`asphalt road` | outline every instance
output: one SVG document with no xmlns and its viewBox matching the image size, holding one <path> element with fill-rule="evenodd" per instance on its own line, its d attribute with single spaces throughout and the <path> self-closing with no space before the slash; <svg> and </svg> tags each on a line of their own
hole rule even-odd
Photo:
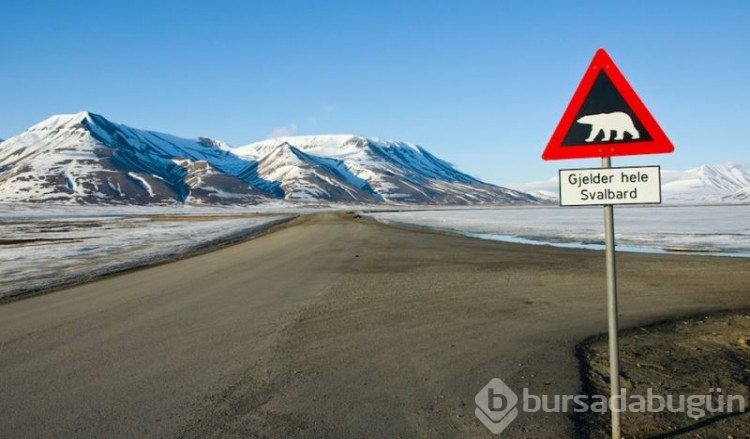
<svg viewBox="0 0 750 439">
<path fill-rule="evenodd" d="M 217 251 L 0 306 L 0 438 L 51 437 L 341 437 L 495 437 L 474 417 L 474 395 L 494 376 L 502 379 L 519 394 L 525 386 L 534 394 L 576 394 L 580 391 L 579 366 L 572 350 L 583 338 L 606 331 L 604 256 L 599 252 L 506 244 L 383 225 L 341 214 L 305 215 L 262 237 Z M 621 254 L 618 261 L 623 327 L 708 310 L 750 307 L 750 263 L 747 259 Z M 564 413 L 521 413 L 501 437 L 571 437 L 574 433 L 573 419 Z"/>
</svg>

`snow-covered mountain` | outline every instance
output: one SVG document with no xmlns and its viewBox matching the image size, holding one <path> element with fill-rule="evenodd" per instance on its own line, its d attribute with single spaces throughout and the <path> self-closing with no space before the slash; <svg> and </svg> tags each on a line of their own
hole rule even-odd
<svg viewBox="0 0 750 439">
<path fill-rule="evenodd" d="M 661 170 L 662 196 L 663 204 L 705 204 L 746 203 L 750 202 L 750 168 L 734 164 L 725 164 L 721 165 L 706 165 L 684 171 Z M 557 176 L 547 180 L 521 184 L 511 185 L 515 189 L 531 193 L 541 199 L 557 199 L 559 189 Z"/>
<path fill-rule="evenodd" d="M 3 142 L 0 146 L 0 196 L 3 201 L 142 204 L 175 202 L 237 204 L 257 204 L 277 199 L 338 202 L 446 204 L 497 204 L 537 201 L 528 194 L 488 184 L 460 172 L 417 145 L 351 136 L 296 137 L 263 141 L 240 148 L 232 148 L 226 143 L 211 138 L 185 139 L 162 133 L 137 129 L 113 122 L 93 113 L 54 116 Z"/>
<path fill-rule="evenodd" d="M 743 202 L 739 195 L 743 191 L 750 191 L 750 169 L 733 164 L 724 165 L 708 165 L 685 171 L 662 171 L 662 187 L 665 199 L 677 203 L 706 202 L 710 203 L 727 202 Z"/>
<path fill-rule="evenodd" d="M 371 202 L 434 204 L 472 204 L 529 202 L 535 200 L 527 194 L 488 184 L 458 171 L 446 162 L 434 156 L 420 146 L 409 143 L 367 138 L 351 135 L 305 136 L 280 138 L 258 142 L 233 150 L 239 156 L 258 161 L 258 173 L 261 178 L 280 183 L 287 199 L 357 200 Z"/>
<path fill-rule="evenodd" d="M 79 114 L 54 116 L 3 142 L 0 146 L 0 195 L 4 201 L 74 201 L 84 203 L 111 203 L 142 204 L 154 202 L 185 201 L 218 203 L 257 202 L 279 193 L 277 185 L 259 178 L 256 171 L 257 163 L 241 159 L 224 148 L 222 143 L 208 139 L 190 140 L 155 132 L 135 129 L 109 121 L 99 115 L 83 112 Z"/>
</svg>

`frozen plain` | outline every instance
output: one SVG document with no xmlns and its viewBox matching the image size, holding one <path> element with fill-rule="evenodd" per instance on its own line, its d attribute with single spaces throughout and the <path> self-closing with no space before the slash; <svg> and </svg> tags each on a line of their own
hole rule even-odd
<svg viewBox="0 0 750 439">
<path fill-rule="evenodd" d="M 0 215 L 0 279 L 0 298 L 29 293 L 61 285 L 79 282 L 98 276 L 177 258 L 185 254 L 239 238 L 279 222 L 291 215 L 283 213 L 253 217 L 257 210 L 237 209 L 163 207 L 148 208 L 140 207 L 91 207 L 69 206 L 44 207 L 38 206 L 4 206 Z"/>
<path fill-rule="evenodd" d="M 382 212 L 367 214 L 380 221 L 414 225 L 455 232 L 478 238 L 533 244 L 596 249 L 602 249 L 604 238 L 603 209 L 599 207 L 530 207 L 524 208 L 510 207 L 494 209 L 412 211 L 404 212 Z M 615 207 L 615 233 L 618 250 L 657 253 L 676 251 L 727 256 L 750 257 L 750 205 L 745 205 L 707 206 L 661 206 Z"/>
</svg>

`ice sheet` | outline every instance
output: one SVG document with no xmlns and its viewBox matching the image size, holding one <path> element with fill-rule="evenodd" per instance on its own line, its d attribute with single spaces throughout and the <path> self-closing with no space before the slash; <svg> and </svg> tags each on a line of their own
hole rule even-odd
<svg viewBox="0 0 750 439">
<path fill-rule="evenodd" d="M 617 248 L 621 250 L 656 252 L 678 251 L 750 257 L 750 205 L 736 206 L 681 206 L 615 207 L 615 232 Z M 374 213 L 368 214 L 379 220 L 417 225 L 452 231 L 483 238 L 542 244 L 548 244 L 598 249 L 602 248 L 604 239 L 602 207 L 581 208 L 543 207 L 524 208 L 445 210 Z"/>
</svg>

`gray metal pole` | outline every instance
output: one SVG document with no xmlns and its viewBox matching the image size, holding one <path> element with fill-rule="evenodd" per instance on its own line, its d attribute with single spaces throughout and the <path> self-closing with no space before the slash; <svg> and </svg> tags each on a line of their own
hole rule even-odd
<svg viewBox="0 0 750 439">
<path fill-rule="evenodd" d="M 614 221 L 613 205 L 604 205 L 606 259 L 608 314 L 609 362 L 610 390 L 611 434 L 612 439 L 621 439 L 620 410 L 620 397 L 619 368 L 618 315 L 616 269 L 615 252 Z M 611 157 L 602 157 L 602 168 L 611 168 Z"/>
</svg>

